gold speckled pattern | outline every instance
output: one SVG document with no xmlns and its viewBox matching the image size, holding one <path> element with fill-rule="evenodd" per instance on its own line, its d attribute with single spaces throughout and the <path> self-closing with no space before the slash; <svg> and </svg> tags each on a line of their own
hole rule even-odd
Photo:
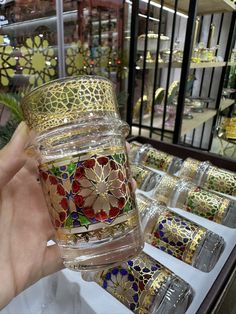
<svg viewBox="0 0 236 314">
<path fill-rule="evenodd" d="M 23 98 L 21 105 L 26 120 L 30 128 L 32 128 L 37 132 L 42 132 L 64 124 L 69 123 L 79 118 L 83 115 L 90 113 L 99 113 L 114 117 L 119 118 L 118 107 L 113 83 L 104 78 L 96 76 L 80 76 L 76 78 L 70 78 L 60 79 L 41 86 L 33 91 Z"/>
<path fill-rule="evenodd" d="M 204 188 L 210 189 L 216 191 L 231 195 L 236 196 L 236 173 L 221 169 L 211 166 L 208 172 L 207 179 L 204 185 Z"/>
<path fill-rule="evenodd" d="M 146 166 L 163 171 L 168 172 L 168 169 L 172 162 L 173 162 L 174 156 L 171 155 L 158 150 L 154 148 L 150 148 L 147 152 L 144 159 L 142 163 Z"/>
<path fill-rule="evenodd" d="M 217 223 L 221 223 L 229 206 L 230 202 L 230 199 L 217 195 L 205 190 L 198 187 L 193 187 L 188 193 L 184 206 L 184 208 L 188 211 L 205 218 L 216 222 Z"/>
<path fill-rule="evenodd" d="M 132 176 L 136 181 L 137 184 L 137 188 L 141 188 L 144 181 L 152 171 L 147 168 L 145 168 L 135 164 L 132 164 L 130 165 Z"/>
<path fill-rule="evenodd" d="M 167 205 L 173 191 L 179 179 L 180 178 L 169 175 L 164 175 L 161 180 L 154 192 L 154 195 L 152 196 L 154 199 L 164 203 Z"/>
<path fill-rule="evenodd" d="M 166 211 L 160 214 L 156 223 L 156 225 L 152 232 L 152 235 L 148 238 L 148 242 L 154 246 L 164 251 L 189 264 L 192 264 L 195 253 L 198 246 L 204 235 L 206 235 L 207 230 L 204 228 L 188 220 L 183 218 L 177 214 L 172 212 L 168 210 L 164 210 Z"/>
<path fill-rule="evenodd" d="M 197 172 L 198 168 L 200 164 L 200 161 L 191 158 L 187 158 L 184 162 L 181 169 L 178 176 L 191 179 L 194 179 Z"/>
</svg>

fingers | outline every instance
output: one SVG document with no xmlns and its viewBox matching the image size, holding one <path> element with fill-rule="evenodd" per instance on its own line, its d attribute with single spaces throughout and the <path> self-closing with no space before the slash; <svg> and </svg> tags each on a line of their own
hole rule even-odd
<svg viewBox="0 0 236 314">
<path fill-rule="evenodd" d="M 6 185 L 21 168 L 22 168 L 26 161 L 26 156 L 24 152 L 24 149 L 29 142 L 30 141 L 29 130 L 25 122 L 21 122 L 13 135 L 11 140 L 0 152 L 0 189 Z"/>
<path fill-rule="evenodd" d="M 60 252 L 59 247 L 55 244 L 47 247 L 44 261 L 43 270 L 43 276 L 46 276 L 58 271 L 64 268 L 63 262 L 61 257 L 60 256 Z"/>
</svg>

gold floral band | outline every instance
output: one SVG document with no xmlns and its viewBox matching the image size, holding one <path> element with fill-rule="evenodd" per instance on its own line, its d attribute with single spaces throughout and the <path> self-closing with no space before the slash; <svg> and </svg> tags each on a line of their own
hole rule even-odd
<svg viewBox="0 0 236 314">
<path fill-rule="evenodd" d="M 225 138 L 235 140 L 236 138 L 236 121 L 235 117 L 230 117 L 232 118 L 226 118 L 228 119 L 225 118 L 223 125 L 223 129 L 225 132 Z"/>
<path fill-rule="evenodd" d="M 185 219 L 177 214 L 167 209 L 160 214 L 154 227 L 152 231 L 150 231 L 150 236 L 147 236 L 148 242 L 154 246 L 169 254 L 174 256 L 179 259 L 189 264 L 192 264 L 198 246 L 200 242 L 206 233 L 207 230 L 205 228 L 201 227 L 190 221 Z"/>
<path fill-rule="evenodd" d="M 168 202 L 176 186 L 179 179 L 180 178 L 169 175 L 164 175 L 161 179 L 159 184 L 158 185 L 155 189 L 153 196 L 154 199 L 164 203 L 168 206 Z"/>
<path fill-rule="evenodd" d="M 108 292 L 121 302 L 132 311 L 137 314 L 146 314 L 151 313 L 156 300 L 157 296 L 160 291 L 161 287 L 165 284 L 172 274 L 172 272 L 156 261 L 145 253 L 141 253 L 135 258 L 116 267 L 97 273 L 96 276 L 95 281 Z"/>
<path fill-rule="evenodd" d="M 163 152 L 155 149 L 156 148 L 149 148 L 146 153 L 144 158 L 142 162 L 144 165 L 152 168 L 166 172 L 167 172 L 169 167 L 173 161 L 173 160 L 175 157 L 166 153 Z"/>
<path fill-rule="evenodd" d="M 194 179 L 197 172 L 198 168 L 200 164 L 200 161 L 191 158 L 187 158 L 184 162 L 180 170 L 179 175 L 181 177 L 187 178 L 190 179 Z"/>
<path fill-rule="evenodd" d="M 211 166 L 208 172 L 206 181 L 204 185 L 205 188 L 220 192 L 231 195 L 236 196 L 236 173 L 232 172 L 222 169 Z"/>
<path fill-rule="evenodd" d="M 95 241 L 115 237 L 122 235 L 128 231 L 134 229 L 138 225 L 139 221 L 137 213 L 133 212 L 130 214 L 124 215 L 123 223 L 116 222 L 111 225 L 108 225 L 104 223 L 98 223 L 94 229 L 90 228 L 89 231 L 84 227 L 82 231 L 78 227 L 76 230 L 72 229 L 68 230 L 69 229 L 60 228 L 56 230 L 56 236 L 58 241 L 66 243 L 71 243 L 76 244 L 78 240 L 83 240 L 87 242 L 95 240 Z"/>
<path fill-rule="evenodd" d="M 76 120 L 89 113 L 96 113 L 116 118 L 119 118 L 118 106 L 113 83 L 105 78 L 97 76 L 88 76 L 83 76 L 60 79 L 44 84 L 31 92 L 24 97 L 21 104 L 24 115 L 29 127 L 40 133 L 58 126 L 64 125 Z"/>
<path fill-rule="evenodd" d="M 134 164 L 132 164 L 130 165 L 132 176 L 136 181 L 137 185 L 137 187 L 140 189 L 144 181 L 152 171 L 147 168 L 145 168 L 141 166 Z"/>
<path fill-rule="evenodd" d="M 226 198 L 222 197 L 200 188 L 196 187 L 193 187 L 188 193 L 185 203 L 184 208 L 188 211 L 195 214 L 216 222 L 217 223 L 221 223 L 225 215 L 227 210 L 230 203 L 230 200 Z"/>
<path fill-rule="evenodd" d="M 131 177 L 128 165 L 127 155 L 124 148 L 118 147 L 114 147 L 104 153 L 94 151 L 66 159 L 62 159 L 45 164 L 40 167 L 40 174 L 42 185 L 49 209 L 52 221 L 57 231 L 60 229 L 59 235 L 64 232 L 67 236 L 82 234 L 88 236 L 99 230 L 98 235 L 102 229 L 105 236 L 107 227 L 115 226 L 108 231 L 110 232 L 119 225 L 121 230 L 125 226 L 134 225 L 133 221 L 138 222 L 138 215 L 135 203 L 135 197 L 131 182 Z M 125 224 L 126 220 L 130 220 L 131 223 Z"/>
</svg>

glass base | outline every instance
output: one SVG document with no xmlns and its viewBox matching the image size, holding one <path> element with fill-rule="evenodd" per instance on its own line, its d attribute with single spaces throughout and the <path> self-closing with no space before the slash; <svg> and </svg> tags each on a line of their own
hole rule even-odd
<svg viewBox="0 0 236 314">
<path fill-rule="evenodd" d="M 178 277 L 174 275 L 171 275 L 165 285 L 166 289 L 165 293 L 162 299 L 161 303 L 157 304 L 156 305 L 152 310 L 151 313 L 156 314 L 154 313 L 163 314 L 180 314 L 185 313 L 187 309 L 192 301 L 193 297 L 193 293 L 192 289 L 188 284 Z M 160 290 L 164 289 L 163 285 Z"/>
<path fill-rule="evenodd" d="M 222 237 L 208 230 L 205 237 L 200 244 L 198 250 L 196 251 L 194 261 L 192 265 L 200 270 L 204 272 L 209 272 L 213 269 L 219 258 L 224 249 L 225 243 Z"/>
<path fill-rule="evenodd" d="M 232 228 L 236 228 L 236 201 L 232 200 L 231 200 L 227 211 L 225 216 L 224 217 L 222 221 L 222 224 L 228 227 Z"/>
<path fill-rule="evenodd" d="M 66 247 L 59 244 L 60 250 L 63 257 L 63 263 L 65 266 L 67 268 L 74 271 L 89 271 L 103 269 L 112 267 L 125 261 L 131 259 L 142 251 L 144 243 L 143 239 L 140 235 L 140 230 L 138 226 L 126 234 L 116 239 L 110 239 L 102 241 L 97 241 L 97 243 L 93 243 L 89 246 L 77 248 Z"/>
</svg>

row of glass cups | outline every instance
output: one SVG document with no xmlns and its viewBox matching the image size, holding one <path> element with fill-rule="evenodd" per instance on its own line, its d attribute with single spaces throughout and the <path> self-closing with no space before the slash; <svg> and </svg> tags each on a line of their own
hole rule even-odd
<svg viewBox="0 0 236 314">
<path fill-rule="evenodd" d="M 149 144 L 143 144 L 136 142 L 131 142 L 130 147 L 129 159 L 131 163 L 139 164 L 158 170 L 166 172 L 166 173 L 190 180 L 199 186 L 213 191 L 222 193 L 234 196 L 236 196 L 236 173 L 223 169 L 217 167 L 213 165 L 208 161 L 202 161 L 196 160 L 192 158 L 188 158 L 184 160 L 178 157 L 161 151 L 154 148 Z"/>
</svg>

